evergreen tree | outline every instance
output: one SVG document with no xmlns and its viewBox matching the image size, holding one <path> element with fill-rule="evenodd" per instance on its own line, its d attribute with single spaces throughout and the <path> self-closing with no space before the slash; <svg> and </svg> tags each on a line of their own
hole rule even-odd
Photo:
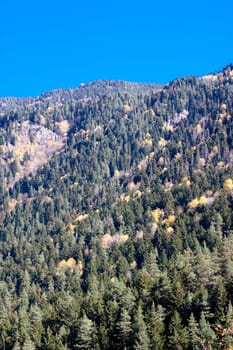
<svg viewBox="0 0 233 350">
<path fill-rule="evenodd" d="M 36 350 L 35 344 L 33 342 L 29 337 L 27 340 L 26 339 L 23 345 L 22 350 Z"/>
<path fill-rule="evenodd" d="M 43 330 L 43 326 L 42 322 L 43 316 L 42 312 L 38 305 L 32 305 L 30 310 L 31 322 L 31 335 L 32 339 L 37 347 L 39 347 L 41 343 L 41 338 Z"/>
<path fill-rule="evenodd" d="M 170 349 L 177 350 L 183 350 L 188 348 L 188 333 L 184 326 L 182 324 L 181 318 L 178 312 L 176 310 L 173 315 L 169 324 L 168 344 L 168 348 Z"/>
<path fill-rule="evenodd" d="M 188 327 L 189 339 L 190 349 L 195 350 L 200 350 L 202 349 L 201 340 L 201 334 L 199 325 L 194 316 L 192 312 L 188 321 Z"/>
<path fill-rule="evenodd" d="M 80 322 L 80 324 L 77 331 L 75 348 L 79 349 L 80 350 L 91 349 L 95 349 L 96 343 L 95 327 L 93 321 L 91 320 L 84 314 Z"/>
<path fill-rule="evenodd" d="M 221 338 L 220 340 L 224 347 L 224 349 L 231 349 L 233 346 L 233 311 L 231 301 L 228 306 L 228 308 L 226 318 L 225 326 L 224 330 L 221 330 Z"/>
<path fill-rule="evenodd" d="M 129 314 L 126 309 L 122 309 L 121 312 L 120 317 L 118 321 L 116 326 L 117 332 L 117 348 L 124 350 L 125 350 L 130 348 L 130 338 L 132 331 L 132 327 L 131 318 Z"/>
<path fill-rule="evenodd" d="M 164 335 L 165 329 L 165 322 L 164 324 L 165 316 L 165 309 L 160 305 L 157 306 L 156 310 L 155 305 L 153 302 L 151 309 L 150 316 L 148 324 L 149 324 L 149 331 L 151 345 L 151 349 L 157 350 L 161 350 L 164 349 L 165 339 L 165 333 Z"/>
<path fill-rule="evenodd" d="M 150 342 L 147 331 L 146 325 L 144 320 L 141 306 L 139 305 L 135 318 L 134 332 L 135 334 L 135 342 L 134 349 L 137 350 L 148 350 L 150 347 Z"/>
<path fill-rule="evenodd" d="M 215 349 L 216 345 L 216 337 L 215 333 L 211 327 L 209 322 L 207 321 L 205 317 L 205 314 L 202 310 L 201 314 L 200 323 L 199 321 L 200 326 L 201 336 L 201 343 L 204 348 L 211 349 L 209 350 Z"/>
</svg>

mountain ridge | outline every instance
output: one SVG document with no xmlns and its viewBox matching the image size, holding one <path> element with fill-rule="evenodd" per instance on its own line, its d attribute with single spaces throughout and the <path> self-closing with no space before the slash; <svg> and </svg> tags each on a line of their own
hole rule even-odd
<svg viewBox="0 0 233 350">
<path fill-rule="evenodd" d="M 86 87 L 89 95 L 81 89 L 83 98 L 72 99 L 72 93 L 47 93 L 38 104 L 23 106 L 0 117 L 0 324 L 1 332 L 0 347 L 8 349 L 28 348 L 41 350 L 74 349 L 156 349 L 160 350 L 191 349 L 230 350 L 233 343 L 232 281 L 233 269 L 233 67 L 229 66 L 220 72 L 202 77 L 189 77 L 178 79 L 157 90 L 148 88 L 139 93 L 140 86 L 117 85 L 108 93 L 108 83 L 97 85 L 100 89 L 98 97 L 93 86 Z"/>
<path fill-rule="evenodd" d="M 80 87 L 76 88 L 55 89 L 41 94 L 35 97 L 22 97 L 22 98 L 7 96 L 9 97 L 0 97 L 0 115 L 12 112 L 20 106 L 23 108 L 30 104 L 37 104 L 45 102 L 50 102 L 55 104 L 60 102 L 64 103 L 68 103 L 82 99 L 100 96 L 105 95 L 116 92 L 127 93 L 137 93 L 151 91 L 160 89 L 164 85 L 153 83 L 145 83 L 129 82 L 121 80 L 98 80 L 85 84 L 81 84 Z"/>
</svg>

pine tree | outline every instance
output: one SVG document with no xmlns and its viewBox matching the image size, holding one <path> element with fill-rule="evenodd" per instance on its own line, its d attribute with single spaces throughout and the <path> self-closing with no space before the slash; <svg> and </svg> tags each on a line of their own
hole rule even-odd
<svg viewBox="0 0 233 350">
<path fill-rule="evenodd" d="M 171 319 L 169 326 L 168 344 L 168 348 L 172 350 L 182 350 L 187 349 L 188 345 L 188 333 L 184 326 L 182 324 L 181 318 L 178 312 L 176 311 L 175 311 Z"/>
<path fill-rule="evenodd" d="M 151 349 L 156 350 L 162 350 L 164 349 L 165 337 L 164 333 L 165 329 L 164 318 L 165 320 L 165 309 L 160 305 L 157 306 L 157 309 L 155 309 L 155 305 L 153 302 L 151 309 L 149 324 L 149 332 L 151 345 Z"/>
<path fill-rule="evenodd" d="M 224 347 L 224 349 L 229 349 L 233 348 L 233 310 L 231 302 L 229 302 L 226 318 L 225 327 L 221 335 L 221 342 L 223 343 Z"/>
<path fill-rule="evenodd" d="M 211 327 L 209 322 L 206 319 L 205 314 L 202 310 L 201 314 L 200 323 L 199 321 L 200 326 L 201 336 L 201 343 L 204 348 L 212 350 L 213 349 L 215 349 L 216 343 L 216 337 L 215 333 Z"/>
<path fill-rule="evenodd" d="M 6 345 L 6 341 L 8 332 L 10 330 L 11 326 L 7 311 L 4 305 L 4 304 L 1 303 L 0 306 L 0 347 L 1 345 L 2 349 L 5 349 Z"/>
<path fill-rule="evenodd" d="M 83 350 L 87 349 L 87 350 L 96 348 L 95 347 L 95 329 L 93 321 L 91 320 L 84 314 L 80 322 L 80 325 L 78 329 L 77 334 L 75 348 L 80 349 L 78 350 Z"/>
<path fill-rule="evenodd" d="M 117 323 L 117 342 L 119 346 L 119 349 L 124 349 L 124 350 L 128 349 L 130 337 L 132 331 L 132 327 L 131 318 L 127 310 L 125 309 L 124 308 L 121 312 L 119 321 Z"/>
<path fill-rule="evenodd" d="M 22 350 L 36 350 L 36 348 L 34 344 L 30 338 L 29 338 L 26 340 L 25 341 L 23 345 Z"/>
<path fill-rule="evenodd" d="M 141 306 L 139 305 L 136 315 L 135 326 L 134 325 L 135 342 L 134 349 L 137 350 L 148 350 L 149 348 L 150 343 L 147 331 L 146 325 L 144 320 Z"/>
<path fill-rule="evenodd" d="M 189 339 L 190 348 L 193 350 L 202 350 L 200 334 L 200 329 L 199 325 L 194 316 L 192 312 L 188 321 L 188 325 Z"/>
<path fill-rule="evenodd" d="M 43 329 L 42 321 L 43 315 L 41 310 L 38 305 L 32 305 L 30 309 L 31 327 L 31 336 L 36 346 L 40 346 L 41 341 L 41 337 Z"/>
<path fill-rule="evenodd" d="M 153 252 L 149 254 L 147 265 L 147 269 L 149 273 L 153 279 L 154 282 L 157 282 L 161 274 L 161 272 L 158 266 L 157 262 L 157 258 L 158 254 Z"/>
</svg>

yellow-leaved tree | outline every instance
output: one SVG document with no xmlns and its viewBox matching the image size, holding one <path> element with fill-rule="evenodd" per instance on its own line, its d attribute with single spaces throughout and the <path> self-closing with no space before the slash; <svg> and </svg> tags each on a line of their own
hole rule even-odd
<svg viewBox="0 0 233 350">
<path fill-rule="evenodd" d="M 232 191 L 233 189 L 233 182 L 231 178 L 229 178 L 225 180 L 223 186 L 224 190 L 228 191 Z"/>
</svg>

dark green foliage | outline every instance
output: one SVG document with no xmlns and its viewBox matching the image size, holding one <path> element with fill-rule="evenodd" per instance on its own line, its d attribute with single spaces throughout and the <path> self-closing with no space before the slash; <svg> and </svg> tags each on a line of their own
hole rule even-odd
<svg viewBox="0 0 233 350">
<path fill-rule="evenodd" d="M 178 350 L 187 349 L 188 347 L 188 335 L 187 331 L 183 325 L 179 314 L 176 310 L 172 316 L 172 317 L 168 327 L 168 344 L 167 344 L 169 349 L 174 349 Z"/>
<path fill-rule="evenodd" d="M 140 349 L 144 350 L 148 350 L 150 347 L 150 343 L 148 334 L 145 321 L 144 320 L 142 311 L 141 306 L 139 306 L 136 314 L 135 321 L 134 331 L 135 333 L 135 342 L 134 349 L 138 350 Z"/>
<path fill-rule="evenodd" d="M 227 349 L 233 345 L 233 318 L 232 314 L 233 276 L 233 205 L 232 188 L 224 189 L 224 181 L 233 177 L 232 151 L 233 109 L 233 86 L 232 71 L 230 66 L 212 78 L 193 78 L 179 79 L 163 87 L 109 81 L 92 83 L 78 89 L 60 90 L 45 94 L 36 100 L 1 99 L 0 143 L 0 349 L 102 349 L 140 349 L 171 350 Z M 30 173 L 24 170 L 31 157 L 30 152 L 18 157 L 14 150 L 19 130 L 24 133 L 24 121 L 30 121 L 27 127 L 50 129 L 58 139 L 62 134 L 58 122 L 68 121 L 70 129 L 63 138 L 64 148 L 49 157 L 43 166 Z M 31 129 L 31 148 L 34 141 Z M 46 145 L 50 153 L 51 142 Z"/>
</svg>

